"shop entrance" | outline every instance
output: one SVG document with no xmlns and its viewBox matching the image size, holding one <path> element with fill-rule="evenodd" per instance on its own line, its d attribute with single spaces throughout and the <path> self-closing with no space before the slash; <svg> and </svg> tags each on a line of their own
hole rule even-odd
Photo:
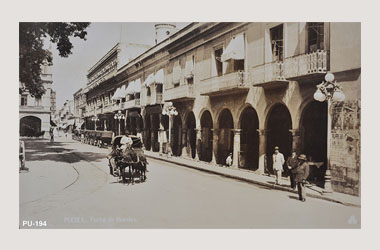
<svg viewBox="0 0 380 250">
<path fill-rule="evenodd" d="M 190 157 L 195 158 L 196 152 L 196 130 L 195 132 L 196 124 L 195 117 L 193 112 L 190 112 L 187 118 L 186 124 L 187 130 L 187 152 L 192 156 Z"/>
<path fill-rule="evenodd" d="M 271 172 L 273 169 L 273 163 L 272 156 L 274 152 L 274 147 L 277 146 L 280 148 L 280 152 L 284 155 L 285 160 L 290 156 L 292 148 L 292 136 L 289 129 L 292 129 L 292 123 L 290 114 L 286 106 L 282 104 L 276 104 L 272 109 L 269 114 L 267 125 L 267 151 L 266 149 L 267 156 L 267 160 L 268 168 Z"/>
<path fill-rule="evenodd" d="M 213 130 L 212 132 L 213 127 L 213 123 L 212 118 L 210 112 L 206 110 L 202 115 L 201 120 L 201 127 L 202 131 L 201 138 L 202 144 L 201 149 L 200 160 L 202 161 L 211 162 L 212 158 L 213 144 Z"/>
<path fill-rule="evenodd" d="M 231 113 L 228 109 L 224 109 L 221 113 L 218 120 L 219 130 L 218 148 L 217 159 L 217 164 L 225 164 L 225 161 L 229 153 L 233 153 L 233 118 Z"/>
<path fill-rule="evenodd" d="M 239 165 L 244 168 L 252 170 L 258 170 L 259 148 L 259 136 L 257 130 L 259 127 L 258 117 L 256 112 L 252 107 L 248 107 L 244 109 L 241 115 L 240 126 L 241 130 L 240 145 L 240 158 Z"/>
<path fill-rule="evenodd" d="M 27 116 L 20 119 L 20 136 L 37 137 L 41 136 L 41 119 L 37 117 L 33 116 Z"/>
<path fill-rule="evenodd" d="M 301 127 L 302 152 L 307 156 L 310 162 L 323 162 L 322 166 L 318 168 L 314 165 L 310 166 L 310 172 L 309 179 L 316 183 L 318 185 L 323 186 L 324 174 L 326 169 L 327 159 L 327 102 L 322 102 L 313 101 L 307 105 L 302 114 Z"/>
</svg>

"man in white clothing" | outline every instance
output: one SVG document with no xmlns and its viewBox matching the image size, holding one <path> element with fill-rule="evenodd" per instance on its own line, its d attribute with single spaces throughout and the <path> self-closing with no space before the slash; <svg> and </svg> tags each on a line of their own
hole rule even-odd
<svg viewBox="0 0 380 250">
<path fill-rule="evenodd" d="M 275 150 L 273 156 L 273 171 L 275 172 L 276 178 L 276 185 L 280 185 L 282 172 L 283 170 L 283 165 L 285 162 L 283 154 L 279 152 L 279 147 L 277 146 L 273 149 Z"/>
</svg>

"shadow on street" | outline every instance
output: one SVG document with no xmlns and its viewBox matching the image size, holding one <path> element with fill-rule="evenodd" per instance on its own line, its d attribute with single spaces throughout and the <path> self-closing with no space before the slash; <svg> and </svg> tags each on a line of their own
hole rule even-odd
<svg viewBox="0 0 380 250">
<path fill-rule="evenodd" d="M 76 142 L 51 142 L 47 140 L 25 140 L 26 154 L 26 161 L 50 161 L 72 163 L 76 163 L 82 160 L 83 158 L 90 162 L 98 162 L 102 161 L 106 157 L 105 154 L 89 152 L 81 152 L 71 149 L 67 149 L 63 147 Z"/>
</svg>

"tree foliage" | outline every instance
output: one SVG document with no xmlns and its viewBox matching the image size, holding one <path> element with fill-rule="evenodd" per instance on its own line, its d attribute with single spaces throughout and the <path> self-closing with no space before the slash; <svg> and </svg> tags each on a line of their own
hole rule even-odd
<svg viewBox="0 0 380 250">
<path fill-rule="evenodd" d="M 23 90 L 28 90 L 32 96 L 40 96 L 45 93 L 45 91 L 41 77 L 42 66 L 45 64 L 52 65 L 52 55 L 50 51 L 43 48 L 45 38 L 49 38 L 51 42 L 56 44 L 60 57 L 68 57 L 72 52 L 73 45 L 70 40 L 70 37 L 77 37 L 81 39 L 86 40 L 87 31 L 86 30 L 90 23 L 78 22 L 69 23 L 63 22 L 38 22 L 19 22 L 19 80 L 23 86 Z"/>
</svg>

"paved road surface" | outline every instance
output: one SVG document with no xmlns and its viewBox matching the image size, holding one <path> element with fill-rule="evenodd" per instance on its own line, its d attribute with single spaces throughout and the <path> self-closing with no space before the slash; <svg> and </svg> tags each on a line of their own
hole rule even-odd
<svg viewBox="0 0 380 250">
<path fill-rule="evenodd" d="M 51 145 L 48 141 L 30 141 L 26 142 L 27 152 L 27 165 L 30 169 L 30 173 L 20 173 L 20 228 L 36 228 L 36 226 L 28 226 L 26 222 L 46 221 L 47 228 L 360 228 L 360 208 L 351 207 L 316 199 L 309 198 L 305 203 L 300 202 L 294 194 L 262 187 L 160 161 L 150 160 L 148 178 L 146 182 L 129 185 L 119 183 L 117 178 L 109 175 L 106 158 L 107 149 L 101 149 L 76 142 L 62 140 Z M 39 178 L 41 174 L 46 177 Z"/>
</svg>

